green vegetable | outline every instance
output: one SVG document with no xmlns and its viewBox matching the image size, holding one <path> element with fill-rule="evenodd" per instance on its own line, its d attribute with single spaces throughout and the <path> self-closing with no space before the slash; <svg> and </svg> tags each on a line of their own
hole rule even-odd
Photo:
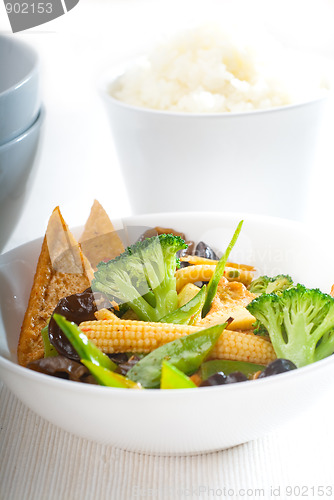
<svg viewBox="0 0 334 500">
<path fill-rule="evenodd" d="M 330 296 L 323 293 L 318 289 L 307 289 L 304 285 L 299 285 L 285 290 L 280 294 L 263 294 L 253 300 L 247 307 L 249 311 L 268 332 L 277 357 L 290 360 L 298 367 L 304 366 L 326 357 L 334 353 L 334 299 Z"/>
<path fill-rule="evenodd" d="M 205 380 L 216 373 L 223 372 L 226 376 L 238 370 L 249 378 L 258 371 L 261 371 L 265 369 L 265 366 L 257 364 L 246 362 L 226 360 L 213 360 L 205 362 L 201 365 L 200 372 L 201 379 Z"/>
<path fill-rule="evenodd" d="M 131 307 L 141 320 L 157 322 L 163 317 L 177 309 L 177 298 L 175 273 L 176 267 L 176 253 L 180 250 L 188 247 L 182 238 L 169 234 L 162 234 L 139 242 L 127 248 L 124 253 L 112 260 L 99 263 L 92 285 L 92 290 L 102 292 L 110 298 L 115 298 Z"/>
<path fill-rule="evenodd" d="M 58 356 L 58 352 L 55 348 L 50 342 L 48 334 L 48 325 L 41 330 L 41 334 L 44 346 L 44 357 L 53 357 Z"/>
<path fill-rule="evenodd" d="M 106 368 L 97 365 L 92 362 L 82 358 L 81 362 L 86 366 L 97 381 L 101 385 L 110 387 L 123 388 L 140 389 L 141 385 L 132 381 L 120 374 L 115 373 Z"/>
<path fill-rule="evenodd" d="M 179 308 L 160 319 L 160 322 L 166 323 L 183 324 L 191 324 L 193 317 L 201 312 L 205 300 L 206 294 L 206 285 L 204 285 L 198 293 L 188 302 Z"/>
<path fill-rule="evenodd" d="M 178 389 L 193 388 L 197 388 L 196 384 L 186 375 L 181 371 L 171 364 L 165 360 L 162 363 L 160 390 L 161 389 Z"/>
<path fill-rule="evenodd" d="M 117 365 L 92 342 L 86 336 L 75 323 L 67 321 L 62 315 L 57 314 L 53 314 L 53 317 L 58 325 L 71 343 L 74 348 L 81 359 L 89 361 L 96 365 L 107 369 L 113 371 L 117 368 Z"/>
<path fill-rule="evenodd" d="M 130 369 L 126 376 L 132 380 L 138 382 L 144 387 L 149 388 L 157 388 L 160 384 L 162 362 L 166 360 L 183 372 L 188 375 L 193 374 L 200 366 L 217 341 L 227 324 L 227 323 L 214 326 L 177 339 L 158 348 L 151 352 Z"/>
<path fill-rule="evenodd" d="M 228 277 L 231 278 L 238 278 L 240 275 L 240 271 L 236 270 L 230 270 L 228 273 Z"/>
<path fill-rule="evenodd" d="M 219 261 L 216 267 L 215 271 L 208 284 L 206 300 L 205 301 L 202 312 L 202 315 L 204 318 L 209 311 L 211 307 L 212 301 L 217 291 L 218 285 L 220 280 L 223 275 L 228 257 L 236 242 L 240 233 L 244 221 L 240 221 L 232 238 L 225 252 Z"/>
<path fill-rule="evenodd" d="M 250 292 L 254 293 L 259 295 L 263 293 L 267 293 L 267 294 L 280 292 L 293 286 L 293 280 L 289 275 L 285 275 L 281 274 L 274 277 L 269 277 L 265 275 L 259 277 L 251 282 L 248 288 Z"/>
</svg>

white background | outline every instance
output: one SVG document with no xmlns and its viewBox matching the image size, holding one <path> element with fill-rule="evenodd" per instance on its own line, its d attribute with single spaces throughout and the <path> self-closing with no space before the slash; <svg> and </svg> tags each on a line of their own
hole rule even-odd
<svg viewBox="0 0 334 500">
<path fill-rule="evenodd" d="M 223 23 L 245 23 L 254 30 L 264 27 L 285 44 L 304 48 L 326 55 L 334 61 L 334 0 L 233 1 L 195 0 L 166 1 L 162 0 L 80 0 L 79 4 L 66 15 L 43 26 L 15 35 L 33 45 L 40 53 L 43 100 L 47 111 L 37 178 L 28 199 L 25 212 L 6 249 L 42 235 L 52 209 L 59 204 L 69 225 L 83 224 L 95 197 L 99 199 L 113 218 L 130 214 L 130 207 L 103 105 L 97 93 L 97 85 L 100 75 L 109 67 L 126 57 L 142 53 L 162 35 L 205 21 L 217 20 Z M 6 445 L 8 478 L 4 488 L 12 493 L 11 499 L 21 497 L 23 479 L 30 486 L 28 498 L 38 498 L 30 478 L 37 477 L 40 488 L 48 484 L 53 487 L 47 498 L 56 498 L 54 491 L 66 499 L 77 498 L 73 492 L 80 491 L 80 498 L 94 498 L 94 491 L 100 491 L 100 498 L 132 498 L 135 485 L 143 489 L 142 498 L 177 498 L 178 492 L 195 485 L 265 488 L 288 485 L 334 486 L 334 464 L 333 391 L 299 421 L 267 437 L 229 451 L 187 459 L 152 459 L 134 454 L 119 452 L 115 461 L 109 458 L 117 456 L 107 447 L 91 445 L 72 437 L 65 438 L 61 432 L 43 422 L 7 396 L 3 399 L 10 407 L 2 406 L 7 438 L 1 442 Z M 333 170 L 334 165 L 332 108 L 329 104 L 320 140 L 320 146 L 315 167 L 307 217 L 309 222 L 315 222 L 327 232 L 334 232 L 332 212 Z M 10 33 L 10 27 L 2 2 L 0 8 L 0 31 Z M 175 494 L 168 496 L 164 492 L 151 496 L 148 489 L 160 486 L 172 486 Z M 54 469 L 63 474 L 59 484 L 51 480 Z M 101 484 L 110 489 L 102 495 Z M 12 448 L 9 436 L 16 442 L 16 448 Z M 54 442 L 54 451 L 50 452 L 49 441 Z M 71 452 L 77 464 L 68 460 Z M 101 456 L 110 456 L 101 465 Z M 24 461 L 29 450 L 30 461 Z M 309 492 L 308 498 L 317 498 Z M 315 255 L 315 267 L 319 264 Z M 85 471 L 83 483 L 82 466 Z M 215 498 L 208 494 L 202 497 Z"/>
</svg>

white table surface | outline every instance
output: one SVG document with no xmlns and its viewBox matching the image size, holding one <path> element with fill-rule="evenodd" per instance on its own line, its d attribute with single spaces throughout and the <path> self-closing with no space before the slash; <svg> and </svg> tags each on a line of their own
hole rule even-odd
<svg viewBox="0 0 334 500">
<path fill-rule="evenodd" d="M 207 1 L 117 0 L 82 0 L 70 13 L 46 25 L 15 35 L 35 46 L 41 57 L 43 98 L 47 111 L 37 177 L 28 199 L 25 211 L 5 250 L 42 235 L 52 209 L 59 204 L 69 226 L 81 225 L 87 217 L 94 198 L 98 198 L 111 216 L 116 218 L 131 214 L 130 207 L 103 106 L 96 89 L 99 75 L 109 66 L 125 58 L 142 52 L 163 33 L 214 18 L 239 20 L 265 24 L 270 32 L 295 47 L 307 47 L 334 59 L 334 0 L 308 1 L 294 0 L 277 3 L 273 1 L 232 2 L 213 0 Z M 172 498 L 289 498 L 287 486 L 305 486 L 305 498 L 320 498 L 320 494 L 311 487 L 331 486 L 334 498 L 334 460 L 333 393 L 328 393 L 301 418 L 270 435 L 233 449 L 191 457 L 153 457 L 137 454 L 90 442 L 66 433 L 33 414 L 2 386 L 0 394 L 0 498 L 8 500 Z M 329 101 L 315 165 L 306 221 L 310 224 L 316 222 L 325 232 L 332 231 L 332 194 L 334 158 L 333 141 L 333 102 Z M 9 33 L 11 29 L 2 3 L 0 9 L 0 31 Z M 296 488 L 294 498 L 301 496 Z"/>
</svg>

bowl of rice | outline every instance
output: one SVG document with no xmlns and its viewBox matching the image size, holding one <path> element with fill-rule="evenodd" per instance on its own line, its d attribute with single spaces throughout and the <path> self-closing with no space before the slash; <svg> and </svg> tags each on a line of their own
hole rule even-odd
<svg viewBox="0 0 334 500">
<path fill-rule="evenodd" d="M 266 214 L 302 220 L 307 199 L 309 176 L 313 165 L 322 116 L 330 86 L 319 68 L 309 58 L 285 49 L 271 42 L 258 46 L 249 44 L 240 34 L 228 33 L 215 25 L 206 25 L 186 31 L 160 44 L 151 54 L 113 69 L 103 77 L 100 89 L 110 121 L 113 137 L 134 213 L 147 213 L 180 210 L 235 210 Z M 260 190 L 261 196 L 253 195 Z"/>
</svg>

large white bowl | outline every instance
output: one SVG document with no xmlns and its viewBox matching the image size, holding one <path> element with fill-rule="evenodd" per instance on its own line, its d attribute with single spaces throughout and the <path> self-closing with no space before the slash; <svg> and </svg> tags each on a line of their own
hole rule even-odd
<svg viewBox="0 0 334 500">
<path fill-rule="evenodd" d="M 39 85 L 39 59 L 37 54 L 34 49 L 27 44 L 15 38 L 15 35 L 8 36 L 0 35 L 0 145 L 7 143 L 29 129 L 36 119 L 40 109 L 41 103 L 41 99 Z"/>
<path fill-rule="evenodd" d="M 302 419 L 304 410 L 317 403 L 318 396 L 332 386 L 334 377 L 334 356 L 330 357 L 313 365 L 269 378 L 226 386 L 202 388 L 197 390 L 150 390 L 136 391 L 86 385 L 55 378 L 28 370 L 16 364 L 16 349 L 21 325 L 41 244 L 41 239 L 26 244 L 0 257 L 1 288 L 0 293 L 0 376 L 17 397 L 33 410 L 51 422 L 77 435 L 136 451 L 167 454 L 171 453 L 186 454 L 222 449 L 254 439 L 294 417 Z M 290 273 L 295 280 L 310 286 L 318 286 L 328 293 L 334 277 L 334 262 L 323 246 L 320 254 L 314 232 L 312 238 L 296 223 L 279 219 L 247 215 L 241 235 L 231 258 L 238 261 L 257 265 L 260 273 Z M 168 226 L 185 232 L 188 238 L 205 241 L 217 249 L 224 249 L 241 215 L 237 214 L 202 213 L 182 214 L 160 214 L 126 219 L 125 224 L 132 233 L 141 231 L 135 226 Z M 315 273 L 315 254 L 322 263 Z"/>
<path fill-rule="evenodd" d="M 246 112 L 216 113 L 187 113 L 156 110 L 129 105 L 115 98 L 112 94 L 118 86 L 121 68 L 117 68 L 103 76 L 100 86 L 100 91 L 110 123 L 115 146 L 119 159 L 133 212 L 137 214 L 165 211 L 243 211 L 302 220 L 305 215 L 310 176 L 313 167 L 323 111 L 326 100 L 324 96 L 295 104 L 262 110 Z"/>
</svg>

